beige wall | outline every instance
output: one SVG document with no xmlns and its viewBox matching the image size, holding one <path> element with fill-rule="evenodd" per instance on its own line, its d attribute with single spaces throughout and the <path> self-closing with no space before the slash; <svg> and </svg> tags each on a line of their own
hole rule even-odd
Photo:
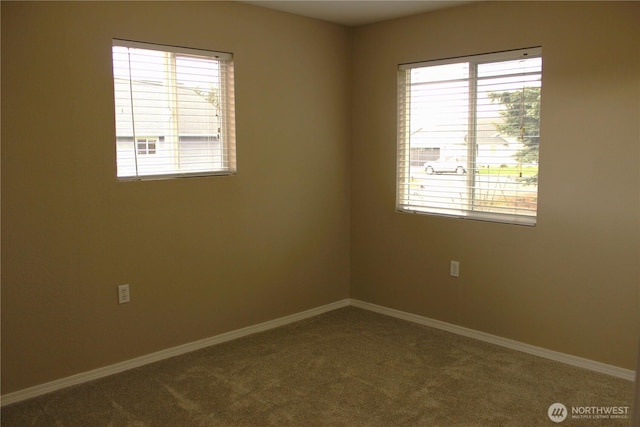
<svg viewBox="0 0 640 427">
<path fill-rule="evenodd" d="M 499 2 L 476 4 L 355 29 L 354 33 L 351 240 L 351 297 L 460 325 L 538 346 L 634 370 L 638 333 L 639 242 L 640 54 L 640 2 L 611 3 L 581 2 Z M 396 64 L 534 46 L 543 46 L 543 74 L 538 224 L 535 228 L 395 213 L 396 100 Z M 450 259 L 461 261 L 460 279 L 448 277 L 448 264 Z"/>
<path fill-rule="evenodd" d="M 349 264 L 349 150 L 349 48 L 347 28 L 249 6 L 214 2 L 126 2 L 2 3 L 2 394 L 333 302 L 348 297 Z M 234 52 L 236 63 L 238 176 L 127 183 L 116 183 L 111 41 L 113 37 Z M 131 283 L 132 303 L 117 305 L 116 284 Z"/>
<path fill-rule="evenodd" d="M 640 90 L 639 3 L 516 3 L 478 4 L 349 30 L 338 26 L 240 4 L 215 2 L 72 2 L 66 3 L 2 2 L 2 394 L 325 304 L 350 296 L 528 343 L 634 370 L 638 318 Z M 533 228 L 395 213 L 396 69 L 397 63 L 531 46 L 543 45 L 544 67 L 539 223 Z M 112 37 L 235 52 L 236 65 L 237 123 L 239 172 L 238 176 L 129 183 L 116 183 L 110 46 Z M 131 283 L 132 303 L 116 304 L 116 284 Z M 447 276 L 449 259 L 461 260 L 461 278 Z"/>
</svg>

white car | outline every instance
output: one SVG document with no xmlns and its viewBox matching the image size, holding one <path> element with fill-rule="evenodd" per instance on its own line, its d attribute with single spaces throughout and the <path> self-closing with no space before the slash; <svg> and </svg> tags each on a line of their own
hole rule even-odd
<svg viewBox="0 0 640 427">
<path fill-rule="evenodd" d="M 465 162 L 461 161 L 456 158 L 451 157 L 449 158 L 439 159 L 435 161 L 427 162 L 424 165 L 424 169 L 427 174 L 444 173 L 448 173 L 465 174 L 466 172 Z"/>
</svg>

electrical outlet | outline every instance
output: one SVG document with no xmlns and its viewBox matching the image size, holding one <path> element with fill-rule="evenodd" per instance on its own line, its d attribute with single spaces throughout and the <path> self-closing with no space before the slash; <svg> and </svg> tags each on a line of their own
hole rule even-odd
<svg viewBox="0 0 640 427">
<path fill-rule="evenodd" d="M 119 304 L 128 303 L 130 302 L 130 291 L 129 286 L 128 284 L 124 284 L 117 287 L 118 291 L 118 298 Z"/>
<path fill-rule="evenodd" d="M 457 277 L 459 277 L 460 267 L 460 263 L 457 261 L 453 261 L 453 259 L 450 263 L 450 276 Z"/>
</svg>

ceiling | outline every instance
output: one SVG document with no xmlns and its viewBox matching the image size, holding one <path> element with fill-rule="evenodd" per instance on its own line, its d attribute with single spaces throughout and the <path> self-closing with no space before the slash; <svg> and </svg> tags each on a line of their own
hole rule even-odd
<svg viewBox="0 0 640 427">
<path fill-rule="evenodd" d="M 299 15 L 349 26 L 357 26 L 416 14 L 440 9 L 453 7 L 479 0 L 463 1 L 446 0 L 442 1 L 420 0 L 407 1 L 403 0 L 373 0 L 293 0 L 283 1 L 255 0 L 253 1 L 242 1 L 245 3 Z"/>
</svg>

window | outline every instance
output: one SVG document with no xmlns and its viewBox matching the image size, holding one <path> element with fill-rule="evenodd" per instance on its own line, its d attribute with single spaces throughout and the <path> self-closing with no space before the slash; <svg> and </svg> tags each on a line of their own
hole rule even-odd
<svg viewBox="0 0 640 427">
<path fill-rule="evenodd" d="M 131 180 L 226 174 L 236 173 L 233 61 L 231 54 L 127 41 L 114 39 L 112 47 L 115 110 L 117 177 L 121 180 Z"/>
<path fill-rule="evenodd" d="M 524 49 L 469 57 L 400 65 L 398 72 L 398 134 L 397 207 L 398 211 L 441 215 L 535 226 L 537 213 L 539 136 L 542 62 L 541 48 Z"/>
<path fill-rule="evenodd" d="M 156 149 L 157 139 L 153 138 L 136 138 L 137 148 L 137 153 L 140 155 L 152 155 L 156 154 Z"/>
</svg>

